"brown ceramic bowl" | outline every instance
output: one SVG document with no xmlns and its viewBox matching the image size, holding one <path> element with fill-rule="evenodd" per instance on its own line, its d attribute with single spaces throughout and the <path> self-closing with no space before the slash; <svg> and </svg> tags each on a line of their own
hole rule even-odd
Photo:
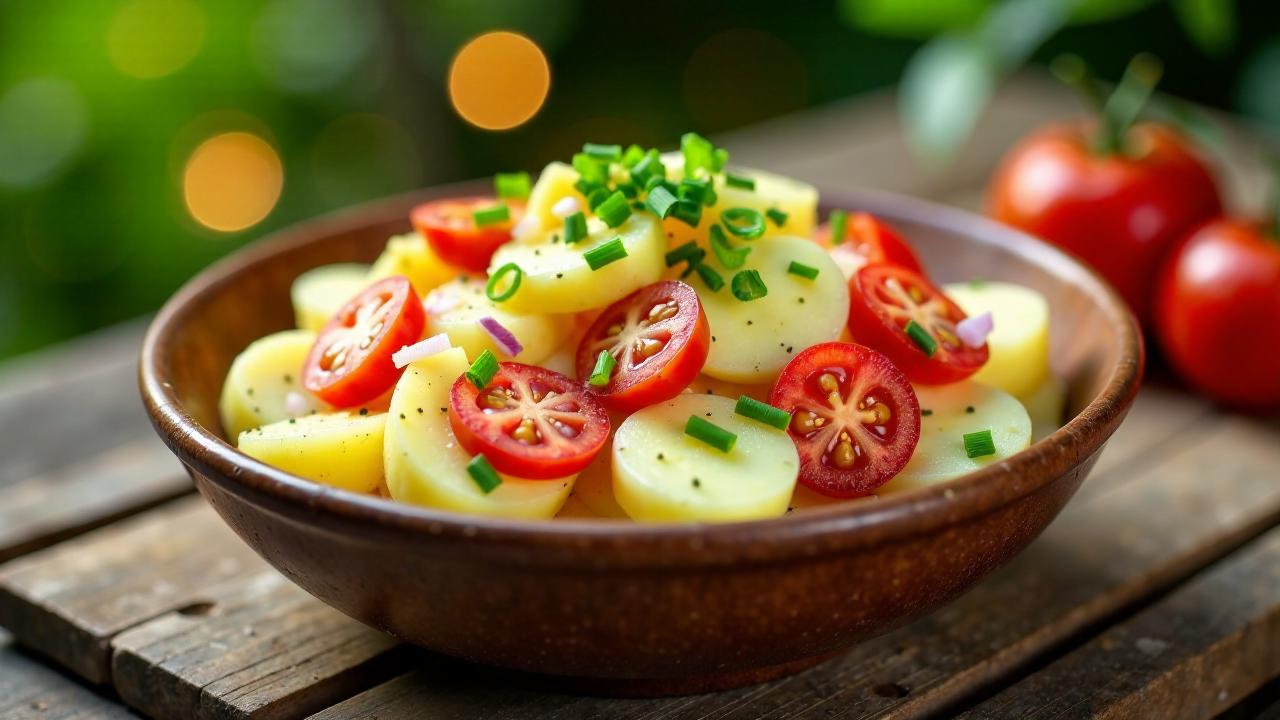
<svg viewBox="0 0 1280 720">
<path fill-rule="evenodd" d="M 581 690 L 626 694 L 673 694 L 729 687 L 796 671 L 940 607 L 1019 552 L 1046 527 L 1077 489 L 1126 413 L 1138 388 L 1144 356 L 1139 332 L 1121 301 L 1097 277 L 1055 249 L 979 216 L 876 191 L 822 194 L 831 206 L 871 210 L 909 235 L 938 279 L 1005 279 L 1030 285 L 1047 295 L 1053 312 L 1054 369 L 1070 382 L 1067 425 L 1014 457 L 942 486 L 817 509 L 770 520 L 724 524 L 644 525 L 610 521 L 519 521 L 461 515 L 325 488 L 239 454 L 223 437 L 216 408 L 220 386 L 231 361 L 252 339 L 292 326 L 289 287 L 298 273 L 321 264 L 374 259 L 389 234 L 408 230 L 407 211 L 416 201 L 474 191 L 473 185 L 446 187 L 372 204 L 297 226 L 243 250 L 197 276 L 166 304 L 149 330 L 141 354 L 141 392 L 158 433 L 188 469 L 201 493 L 243 540 L 294 582 L 347 615 L 419 645 L 459 658 L 566 679 Z"/>
</svg>

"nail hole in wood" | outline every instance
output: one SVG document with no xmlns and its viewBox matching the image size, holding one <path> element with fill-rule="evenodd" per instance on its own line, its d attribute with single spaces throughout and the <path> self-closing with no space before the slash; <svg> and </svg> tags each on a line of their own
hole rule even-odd
<svg viewBox="0 0 1280 720">
<path fill-rule="evenodd" d="M 177 609 L 178 613 L 185 616 L 203 616 L 211 614 L 216 609 L 216 603 L 205 601 L 188 604 Z"/>
<path fill-rule="evenodd" d="M 884 683 L 874 686 L 873 691 L 876 695 L 881 697 L 898 699 L 906 697 L 910 692 L 909 688 L 896 683 Z"/>
</svg>

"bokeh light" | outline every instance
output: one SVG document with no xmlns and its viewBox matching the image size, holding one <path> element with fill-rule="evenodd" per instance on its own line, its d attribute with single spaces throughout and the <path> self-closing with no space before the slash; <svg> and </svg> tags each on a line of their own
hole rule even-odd
<svg viewBox="0 0 1280 720">
<path fill-rule="evenodd" d="M 715 34 L 700 45 L 691 56 L 684 75 L 684 94 L 686 105 L 700 127 L 708 131 L 716 131 L 751 123 L 803 108 L 808 103 L 808 78 L 803 61 L 793 49 L 774 35 L 757 29 L 738 28 Z"/>
<path fill-rule="evenodd" d="M 457 113 L 469 123 L 486 130 L 505 130 L 519 126 L 534 116 L 543 105 L 550 87 L 550 69 L 543 51 L 530 39 L 520 34 L 504 31 L 495 31 L 478 36 L 467 43 L 459 50 L 450 67 L 448 81 L 450 99 Z"/>
<path fill-rule="evenodd" d="M 222 232 L 235 232 L 252 226 L 264 219 L 274 207 L 280 196 L 283 184 L 283 169 L 279 156 L 273 147 L 259 136 L 247 132 L 235 131 L 213 136 L 199 145 L 187 161 L 183 174 L 183 190 L 186 206 L 192 217 L 203 226 Z"/>
<path fill-rule="evenodd" d="M 380 27 L 375 4 L 353 0 L 274 0 L 264 5 L 254 27 L 252 40 L 255 60 L 263 74 L 274 84 L 284 90 L 297 93 L 315 93 L 334 87 L 349 76 L 369 54 L 377 39 Z"/>
<path fill-rule="evenodd" d="M 44 184 L 65 167 L 83 144 L 88 126 L 88 115 L 85 102 L 79 90 L 67 80 L 56 77 L 40 77 L 26 80 L 12 87 L 0 97 L 0 185 L 15 188 L 30 188 Z"/>
<path fill-rule="evenodd" d="M 174 73 L 186 65 L 198 54 L 204 40 L 205 20 L 201 8 L 191 0 L 133 0 L 119 7 L 110 23 L 107 36 L 107 53 L 111 62 L 120 72 L 137 78 L 148 79 L 161 77 Z"/>
</svg>

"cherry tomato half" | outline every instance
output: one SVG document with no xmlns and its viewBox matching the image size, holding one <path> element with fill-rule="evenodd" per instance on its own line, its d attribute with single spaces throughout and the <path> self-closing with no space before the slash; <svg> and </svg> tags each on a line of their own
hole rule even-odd
<svg viewBox="0 0 1280 720">
<path fill-rule="evenodd" d="M 492 197 L 473 197 L 431 201 L 415 207 L 411 212 L 411 221 L 416 230 L 426 239 L 435 253 L 448 263 L 473 272 L 485 272 L 495 250 L 512 239 L 512 228 L 525 216 L 525 202 L 517 200 L 499 200 Z M 474 212 L 492 208 L 504 203 L 508 206 L 508 220 L 480 227 L 475 224 Z"/>
<path fill-rule="evenodd" d="M 675 397 L 694 380 L 705 362 L 709 351 L 710 335 L 709 325 L 695 290 L 684 282 L 669 280 L 645 286 L 611 305 L 596 318 L 579 343 L 575 365 L 578 376 L 584 380 L 590 376 L 601 351 L 607 350 L 618 362 L 609 383 L 599 388 L 592 388 L 609 408 L 616 411 L 629 412 Z"/>
<path fill-rule="evenodd" d="M 799 481 L 817 492 L 834 497 L 853 497 L 866 495 L 895 476 L 910 460 L 920 436 L 920 412 L 918 400 L 905 375 L 885 356 L 866 347 L 850 343 L 830 342 L 811 346 L 794 357 L 783 370 L 770 396 L 770 403 L 792 414 L 787 431 L 796 445 L 800 459 Z"/>
<path fill-rule="evenodd" d="M 548 369 L 519 363 L 503 362 L 487 387 L 480 391 L 465 376 L 460 376 L 451 388 L 449 417 L 456 437 L 468 452 L 485 455 L 494 468 L 501 472 L 527 479 L 558 479 L 578 472 L 588 465 L 604 446 L 610 434 L 610 421 L 606 410 L 584 384 Z"/>
<path fill-rule="evenodd" d="M 321 330 L 304 364 L 304 387 L 335 407 L 350 407 L 371 401 L 392 388 L 402 372 L 393 365 L 392 354 L 404 346 L 419 342 L 425 326 L 425 311 L 408 278 L 401 276 L 392 276 L 377 281 L 362 291 L 339 310 Z"/>
<path fill-rule="evenodd" d="M 896 230 L 870 213 L 864 212 L 854 212 L 847 215 L 844 242 L 833 244 L 829 223 L 822 224 L 815 233 L 815 241 L 824 246 L 842 268 L 847 268 L 851 271 L 871 263 L 884 263 L 896 265 L 924 275 L 923 267 L 911 246 Z"/>
<path fill-rule="evenodd" d="M 869 265 L 856 273 L 850 283 L 850 310 L 848 326 L 855 340 L 885 354 L 914 382 L 925 384 L 944 384 L 964 379 L 977 372 L 988 359 L 987 345 L 975 348 L 965 345 L 956 334 L 956 324 L 967 317 L 964 312 L 923 276 L 906 269 L 889 265 Z M 912 321 L 931 338 L 935 347 L 930 354 L 908 334 L 907 327 Z"/>
</svg>

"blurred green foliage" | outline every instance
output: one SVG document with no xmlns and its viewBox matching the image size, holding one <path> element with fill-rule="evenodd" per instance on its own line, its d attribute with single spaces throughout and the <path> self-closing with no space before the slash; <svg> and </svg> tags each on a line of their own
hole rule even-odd
<svg viewBox="0 0 1280 720">
<path fill-rule="evenodd" d="M 983 95 L 1012 68 L 1071 49 L 1112 79 L 1139 49 L 1166 59 L 1165 91 L 1200 102 L 1244 112 L 1280 127 L 1280 36 L 1274 0 L 1241 0 L 1224 16 L 1220 0 L 1089 0 L 1058 6 L 1034 0 L 836 0 L 814 3 L 653 1 L 641 4 L 503 0 L 7 0 L 0 4 L 0 357 L 9 356 L 154 310 L 175 288 L 209 262 L 268 232 L 316 213 L 427 184 L 519 168 L 535 170 L 552 158 L 565 157 L 585 139 L 667 145 L 687 128 L 712 133 L 890 85 L 901 76 L 924 41 L 944 35 L 928 52 L 943 55 L 949 79 L 904 100 L 925 118 L 936 112 L 940 93 Z M 546 51 L 552 68 L 552 91 L 540 114 L 520 128 L 500 134 L 475 130 L 453 115 L 444 85 L 449 60 L 460 45 L 479 32 L 500 28 L 526 33 Z M 227 130 L 249 130 L 270 142 L 281 156 L 285 181 L 279 202 L 263 221 L 239 233 L 215 233 L 192 220 L 182 196 L 183 166 L 200 141 Z M 943 136 L 966 120 L 942 113 L 931 122 Z"/>
</svg>

